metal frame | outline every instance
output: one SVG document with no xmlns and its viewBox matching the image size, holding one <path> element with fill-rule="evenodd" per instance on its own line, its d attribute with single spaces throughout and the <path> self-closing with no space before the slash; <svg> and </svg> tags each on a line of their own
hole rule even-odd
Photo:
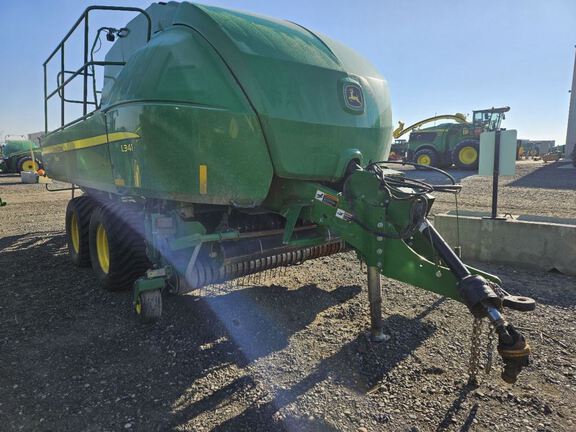
<svg viewBox="0 0 576 432">
<path fill-rule="evenodd" d="M 60 100 L 60 127 L 51 132 L 60 130 L 89 116 L 96 110 L 96 101 L 88 101 L 88 76 L 94 77 L 94 73 L 89 73 L 89 68 L 96 66 L 123 66 L 126 62 L 88 61 L 89 55 L 89 12 L 96 10 L 120 11 L 125 12 L 137 12 L 143 14 L 146 18 L 148 22 L 147 31 L 147 41 L 151 39 L 152 22 L 151 18 L 147 12 L 140 8 L 131 7 L 101 6 L 95 6 L 87 7 L 63 39 L 48 57 L 43 64 L 44 78 L 44 103 L 45 133 L 48 134 L 48 100 L 58 93 Z M 77 71 L 70 71 L 65 69 L 65 46 L 66 42 L 74 32 L 83 22 L 84 30 L 84 64 Z M 60 55 L 60 70 L 57 76 L 57 88 L 48 95 L 47 70 L 47 64 L 59 53 Z M 71 100 L 65 98 L 65 86 L 81 74 L 83 77 L 83 96 L 82 100 Z M 79 103 L 83 105 L 83 116 L 73 121 L 66 124 L 65 119 L 65 103 Z M 94 105 L 95 109 L 88 113 L 88 105 Z M 65 74 L 72 74 L 69 78 L 65 80 Z"/>
<path fill-rule="evenodd" d="M 69 190 L 73 192 L 77 189 L 79 189 L 79 187 L 78 187 L 73 184 L 72 187 L 58 188 L 54 189 L 50 189 L 48 183 L 45 184 L 45 189 L 49 192 L 56 192 L 63 191 L 67 191 Z"/>
<path fill-rule="evenodd" d="M 58 86 L 62 85 L 63 77 L 65 77 L 67 73 L 68 74 L 73 74 L 76 72 L 74 71 L 65 70 L 63 74 L 61 71 L 58 72 L 57 77 L 57 82 Z M 82 104 L 85 102 L 81 100 L 76 100 L 63 98 L 66 103 L 78 103 Z M 91 105 L 95 105 L 97 104 L 93 101 L 87 101 L 87 104 Z M 63 97 L 62 92 L 60 89 L 58 92 L 60 97 Z M 89 77 L 93 77 L 95 75 L 91 73 L 88 74 Z"/>
</svg>

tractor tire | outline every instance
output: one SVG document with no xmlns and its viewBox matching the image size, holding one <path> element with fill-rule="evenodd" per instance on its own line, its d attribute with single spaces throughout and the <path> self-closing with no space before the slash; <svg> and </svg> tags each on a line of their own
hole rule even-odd
<svg viewBox="0 0 576 432">
<path fill-rule="evenodd" d="M 89 229 L 91 214 L 94 207 L 94 203 L 90 197 L 84 195 L 70 200 L 67 205 L 65 221 L 66 231 L 66 236 L 70 258 L 75 265 L 79 267 L 89 267 L 91 262 L 90 256 L 89 241 Z"/>
<path fill-rule="evenodd" d="M 424 148 L 419 150 L 414 153 L 413 160 L 416 163 L 420 165 L 431 166 L 436 167 L 439 161 L 439 157 L 436 151 L 432 149 L 428 148 Z M 416 169 L 426 169 L 421 167 L 416 166 Z"/>
<path fill-rule="evenodd" d="M 479 142 L 475 140 L 464 140 L 455 146 L 452 152 L 452 158 L 453 162 L 457 168 L 465 170 L 476 169 L 478 168 L 479 156 Z"/>
<path fill-rule="evenodd" d="M 41 166 L 40 162 L 37 159 L 33 160 L 31 156 L 24 156 L 19 159 L 18 160 L 16 167 L 17 168 L 17 172 L 28 171 L 36 172 Z"/>
<path fill-rule="evenodd" d="M 91 215 L 89 227 L 89 242 L 90 256 L 93 270 L 100 281 L 104 289 L 111 291 L 118 291 L 131 289 L 135 281 L 151 266 L 146 254 L 146 247 L 143 235 L 143 222 L 141 217 L 135 212 L 116 203 L 96 207 Z"/>
</svg>

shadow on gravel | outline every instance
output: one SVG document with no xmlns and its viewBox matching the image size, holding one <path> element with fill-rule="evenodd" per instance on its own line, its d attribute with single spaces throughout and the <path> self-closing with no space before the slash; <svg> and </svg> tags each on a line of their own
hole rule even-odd
<svg viewBox="0 0 576 432">
<path fill-rule="evenodd" d="M 257 286 L 239 289 L 223 295 L 201 298 L 225 326 L 233 342 L 240 348 L 247 363 L 287 347 L 291 336 L 304 328 L 313 321 L 319 313 L 338 303 L 344 303 L 359 294 L 362 289 L 358 286 L 341 286 L 329 292 L 322 290 L 315 285 L 306 285 L 294 290 L 290 290 L 283 286 L 274 285 L 270 286 Z M 186 297 L 186 301 L 190 301 L 192 297 Z"/>
<path fill-rule="evenodd" d="M 443 419 L 438 426 L 436 430 L 438 432 L 442 432 L 447 430 L 454 426 L 454 420 L 462 408 L 462 406 L 472 391 L 479 387 L 473 384 L 466 384 L 461 387 L 457 400 L 456 398 L 445 414 Z M 461 432 L 465 432 L 469 431 L 477 414 L 478 408 L 479 408 L 478 404 L 474 404 L 470 410 L 464 423 L 459 430 Z"/>
<path fill-rule="evenodd" d="M 28 324 L 44 318 L 49 319 L 50 308 L 43 307 L 45 296 L 51 294 L 50 283 L 53 278 L 53 274 L 66 267 L 74 271 L 74 267 L 68 264 L 68 257 L 65 253 L 66 247 L 65 235 L 59 233 L 47 231 L 11 236 L 0 238 L 0 292 L 3 297 L 0 307 L 0 336 L 7 334 L 15 328 L 21 327 L 25 329 Z M 58 293 L 64 298 L 68 290 L 63 287 Z M 59 306 L 66 306 L 65 302 Z"/>
<path fill-rule="evenodd" d="M 524 283 L 522 286 L 523 281 L 518 281 L 515 283 L 511 283 L 506 286 L 506 290 L 512 294 L 528 296 L 536 300 L 537 305 L 546 305 L 565 308 L 576 306 L 576 277 L 560 274 L 540 272 L 534 275 L 534 279 L 541 281 L 539 287 L 529 287 Z"/>
<path fill-rule="evenodd" d="M 137 323 L 131 310 L 131 292 L 112 293 L 101 290 L 90 269 L 79 269 L 72 265 L 67 254 L 65 236 L 59 232 L 37 232 L 24 235 L 5 237 L 0 240 L 0 394 L 0 415 L 7 430 L 39 430 L 57 430 L 62 431 L 93 430 L 122 430 L 128 422 L 137 430 L 158 430 L 157 424 L 166 430 L 191 420 L 201 412 L 215 408 L 215 403 L 228 395 L 251 390 L 251 377 L 227 385 L 221 381 L 212 389 L 212 373 L 231 373 L 233 379 L 244 373 L 239 370 L 254 360 L 286 347 L 291 336 L 311 323 L 322 310 L 347 301 L 360 293 L 360 286 L 347 286 L 328 292 L 310 284 L 293 291 L 281 286 L 243 288 L 219 296 L 165 298 L 163 318 L 156 325 L 144 326 Z M 211 399 L 185 410 L 198 392 L 212 395 Z"/>
<path fill-rule="evenodd" d="M 400 339 L 389 343 L 371 343 L 364 334 L 344 345 L 340 351 L 322 361 L 313 372 L 290 388 L 278 390 L 273 400 L 264 404 L 253 404 L 239 415 L 225 422 L 212 430 L 217 431 L 237 431 L 250 430 L 251 425 L 263 426 L 259 430 L 304 431 L 332 431 L 330 426 L 323 424 L 308 425 L 304 419 L 288 417 L 280 428 L 274 416 L 278 410 L 292 403 L 319 383 L 324 382 L 328 385 L 332 381 L 345 386 L 356 392 L 365 393 L 397 365 L 412 353 L 428 338 L 434 333 L 435 327 L 427 323 L 423 323 L 420 318 L 411 319 L 398 315 L 392 315 L 385 320 L 384 326 L 387 331 L 401 329 Z"/>
<path fill-rule="evenodd" d="M 32 235 L 29 234 L 9 236 L 0 238 L 0 251 L 11 248 L 17 244 L 18 248 L 24 250 L 28 248 L 39 241 L 41 233 L 36 233 Z M 49 242 L 46 247 L 51 247 L 51 245 L 56 244 L 61 245 L 63 240 L 63 236 L 57 236 L 52 237 L 47 241 Z M 51 234 L 50 232 L 45 234 Z"/>
<path fill-rule="evenodd" d="M 576 169 L 571 167 L 571 162 L 553 162 L 555 163 L 546 164 L 524 176 L 516 179 L 503 187 L 518 187 L 544 189 L 557 189 L 576 190 Z"/>
<path fill-rule="evenodd" d="M 344 303 L 359 294 L 361 290 L 359 286 L 343 286 L 327 292 L 314 285 L 305 285 L 295 290 L 276 285 L 243 288 L 221 295 L 198 298 L 187 296 L 178 299 L 177 309 L 186 308 L 189 315 L 200 307 L 205 310 L 197 314 L 206 316 L 210 322 L 223 324 L 224 332 L 207 350 L 215 364 L 205 363 L 198 376 L 189 373 L 190 382 L 202 379 L 206 372 L 219 368 L 227 363 L 222 359 L 230 358 L 233 353 L 233 362 L 236 366 L 244 368 L 254 361 L 287 347 L 291 336 L 302 330 L 312 322 L 320 312 L 339 303 Z M 227 405 L 236 400 L 243 400 L 247 394 L 261 392 L 251 376 L 242 376 L 215 390 L 210 395 L 199 400 L 192 400 L 186 397 L 180 397 L 176 403 L 174 415 L 171 420 L 175 424 L 185 424 L 192 419 Z M 263 417 L 259 413 L 255 416 L 249 414 L 239 416 L 239 425 L 232 425 L 230 430 L 271 430 L 280 431 L 285 429 L 272 416 L 265 408 L 261 407 L 265 413 Z M 299 430 L 334 430 L 317 418 L 313 421 L 305 420 L 310 424 Z M 283 399 L 292 399 L 292 395 L 299 394 L 318 381 L 314 376 L 299 388 L 286 393 Z M 228 427 L 220 425 L 217 430 Z"/>
<path fill-rule="evenodd" d="M 408 178 L 424 181 L 431 184 L 442 185 L 451 184 L 451 181 L 444 175 L 432 170 L 407 170 L 403 171 Z M 463 179 L 477 174 L 477 170 L 467 170 L 447 169 L 443 169 L 455 179 L 456 183 L 460 183 Z"/>
<path fill-rule="evenodd" d="M 23 183 L 22 181 L 15 181 L 13 182 L 4 182 L 0 183 L 1 186 L 28 186 L 31 184 L 27 183 Z"/>
<path fill-rule="evenodd" d="M 474 261 L 469 263 L 477 268 L 482 268 L 488 272 L 501 276 L 503 283 L 502 287 L 512 295 L 527 296 L 537 300 L 537 305 L 542 305 L 557 306 L 565 308 L 576 306 L 576 277 L 553 272 L 536 271 L 532 270 L 488 263 L 482 263 Z"/>
<path fill-rule="evenodd" d="M 136 323 L 131 308 L 131 292 L 112 293 L 101 290 L 90 269 L 79 269 L 70 264 L 64 234 L 51 232 L 39 232 L 0 240 L 0 291 L 3 296 L 0 311 L 0 413 L 6 430 L 167 430 L 201 424 L 203 417 L 226 412 L 226 407 L 245 407 L 240 414 L 229 413 L 215 429 L 220 431 L 261 430 L 335 431 L 321 419 L 288 418 L 279 422 L 277 412 L 319 383 L 343 385 L 354 391 L 365 393 L 434 333 L 435 327 L 420 320 L 393 315 L 384 320 L 385 332 L 395 335 L 388 343 L 372 344 L 362 335 L 343 345 L 339 351 L 321 361 L 313 371 L 288 388 L 281 388 L 272 394 L 273 400 L 264 399 L 274 382 L 259 385 L 247 367 L 256 360 L 286 348 L 292 336 L 306 328 L 320 312 L 354 298 L 362 290 L 357 286 L 343 286 L 329 292 L 309 284 L 293 290 L 278 285 L 241 288 L 213 296 L 165 298 L 163 318 L 156 325 L 144 326 Z"/>
</svg>

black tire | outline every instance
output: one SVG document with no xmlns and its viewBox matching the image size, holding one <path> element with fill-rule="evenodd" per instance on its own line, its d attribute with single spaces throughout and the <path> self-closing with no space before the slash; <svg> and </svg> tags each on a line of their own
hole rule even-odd
<svg viewBox="0 0 576 432">
<path fill-rule="evenodd" d="M 94 204 L 91 198 L 87 196 L 80 196 L 69 201 L 67 206 L 65 219 L 66 233 L 69 254 L 72 261 L 77 267 L 89 267 L 91 262 L 90 256 L 89 241 L 89 229 L 90 219 Z"/>
<path fill-rule="evenodd" d="M 414 163 L 436 167 L 438 166 L 439 161 L 439 157 L 436 151 L 432 149 L 428 148 L 424 148 L 419 150 L 414 153 L 413 159 Z M 416 167 L 416 169 L 423 169 L 425 168 Z"/>
<path fill-rule="evenodd" d="M 136 313 L 140 321 L 147 323 L 155 322 L 161 317 L 162 311 L 162 297 L 160 289 L 149 291 L 145 291 L 141 293 L 136 301 L 135 308 Z"/>
<path fill-rule="evenodd" d="M 111 291 L 117 291 L 131 289 L 135 280 L 142 276 L 150 266 L 146 253 L 146 248 L 143 234 L 143 221 L 138 213 L 126 207 L 115 203 L 95 208 L 90 219 L 89 232 L 89 246 L 92 268 L 105 289 Z M 104 253 L 106 249 L 109 254 Z"/>
<path fill-rule="evenodd" d="M 27 171 L 31 171 L 24 166 L 27 162 L 34 162 L 36 166 L 37 167 L 33 170 L 35 171 L 41 168 L 42 166 L 39 160 L 35 159 L 33 160 L 31 156 L 24 156 L 17 160 L 16 168 L 17 172 Z"/>
<path fill-rule="evenodd" d="M 479 142 L 476 140 L 465 140 L 458 143 L 455 147 L 452 152 L 452 160 L 457 168 L 466 170 L 471 169 L 477 169 L 479 160 Z"/>
</svg>

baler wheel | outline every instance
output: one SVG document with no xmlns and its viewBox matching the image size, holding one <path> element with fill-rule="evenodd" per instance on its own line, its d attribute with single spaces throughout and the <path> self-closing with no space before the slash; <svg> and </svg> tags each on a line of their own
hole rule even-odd
<svg viewBox="0 0 576 432">
<path fill-rule="evenodd" d="M 79 267 L 88 267 L 91 261 L 90 257 L 89 240 L 89 227 L 91 214 L 94 206 L 92 199 L 85 195 L 70 200 L 67 205 L 65 221 L 68 249 L 72 262 Z"/>
<path fill-rule="evenodd" d="M 162 298 L 161 291 L 156 289 L 151 291 L 144 291 L 139 295 L 135 305 L 135 310 L 140 320 L 147 323 L 157 321 L 161 317 L 162 311 Z"/>
<path fill-rule="evenodd" d="M 109 204 L 95 208 L 90 219 L 89 230 L 89 249 L 93 269 L 105 289 L 111 291 L 126 290 L 132 288 L 134 281 L 143 275 L 150 265 L 146 255 L 146 246 L 140 230 L 141 221 L 136 212 L 116 204 Z"/>
</svg>

